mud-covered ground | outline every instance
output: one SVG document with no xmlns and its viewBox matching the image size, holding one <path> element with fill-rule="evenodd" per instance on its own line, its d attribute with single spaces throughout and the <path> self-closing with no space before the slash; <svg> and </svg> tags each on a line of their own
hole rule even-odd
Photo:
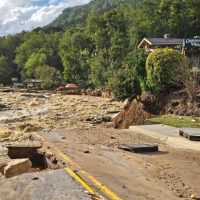
<svg viewBox="0 0 200 200">
<path fill-rule="evenodd" d="M 0 92 L 0 165 L 7 160 L 5 155 L 6 145 L 11 143 L 29 140 L 31 132 L 44 131 L 49 131 L 53 129 L 70 128 L 89 128 L 103 125 L 102 124 L 102 117 L 106 117 L 110 118 L 117 112 L 119 112 L 122 106 L 122 103 L 114 102 L 109 99 L 97 97 L 85 96 L 71 96 L 59 94 L 47 93 L 44 92 L 40 93 L 1 92 Z"/>
<path fill-rule="evenodd" d="M 45 129 L 59 128 L 74 127 L 91 127 L 98 123 L 100 118 L 111 113 L 115 112 L 120 111 L 122 104 L 117 102 L 113 102 L 109 99 L 102 98 L 98 97 L 84 96 L 70 96 L 58 94 L 52 94 L 48 93 L 36 94 L 10 93 L 0 93 L 0 103 L 7 107 L 0 110 L 0 123 L 9 128 L 14 130 L 26 128 L 22 123 L 29 123 L 38 128 Z"/>
<path fill-rule="evenodd" d="M 116 193 L 123 199 L 128 200 L 167 200 L 190 199 L 191 195 L 200 193 L 200 155 L 198 151 L 194 151 L 172 148 L 159 140 L 128 130 L 121 130 L 101 128 L 84 129 L 73 129 L 55 130 L 43 134 L 69 156 L 84 169 L 87 171 Z M 142 144 L 140 143 L 151 144 L 157 144 L 159 147 L 159 152 L 151 153 L 137 154 L 121 150 L 117 146 L 124 144 Z"/>
<path fill-rule="evenodd" d="M 200 195 L 200 155 L 198 151 L 185 150 L 176 148 L 171 148 L 159 140 L 127 130 L 118 130 L 110 128 L 103 128 L 101 121 L 102 116 L 111 116 L 122 108 L 123 104 L 106 99 L 97 97 L 79 96 L 65 96 L 57 94 L 40 94 L 39 98 L 35 97 L 29 97 L 20 93 L 0 93 L 0 104 L 6 105 L 6 108 L 0 109 L 0 124 L 1 128 L 0 135 L 1 147 L 5 144 L 10 142 L 29 139 L 29 134 L 33 131 L 39 132 L 50 140 L 65 153 L 67 153 L 74 161 L 121 197 L 128 200 L 136 199 L 141 200 L 148 200 L 191 199 L 191 194 Z M 133 144 L 144 143 L 158 144 L 161 152 L 150 154 L 135 154 L 118 149 L 118 145 L 125 144 Z M 4 187 L 10 186 L 4 179 Z"/>
<path fill-rule="evenodd" d="M 0 142 L 8 142 L 24 140 L 29 138 L 30 132 L 39 131 L 48 131 L 52 129 L 63 128 L 80 128 L 87 127 L 87 128 L 99 126 L 102 122 L 102 116 L 111 116 L 118 111 L 120 111 L 122 104 L 117 102 L 113 102 L 109 99 L 99 98 L 101 97 L 81 96 L 70 96 L 58 94 L 46 93 L 15 93 L 11 92 L 9 93 L 0 93 Z M 1 143 L 1 148 L 3 143 Z"/>
</svg>

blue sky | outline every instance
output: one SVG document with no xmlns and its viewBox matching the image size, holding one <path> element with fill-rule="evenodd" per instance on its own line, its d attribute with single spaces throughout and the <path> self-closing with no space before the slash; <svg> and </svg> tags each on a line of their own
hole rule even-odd
<svg viewBox="0 0 200 200">
<path fill-rule="evenodd" d="M 10 34 L 14 34 L 23 30 L 31 30 L 37 27 L 45 26 L 55 19 L 62 11 L 65 8 L 88 3 L 91 0 L 0 0 L 0 11 L 1 15 L 0 20 L 0 36 L 4 36 Z"/>
</svg>

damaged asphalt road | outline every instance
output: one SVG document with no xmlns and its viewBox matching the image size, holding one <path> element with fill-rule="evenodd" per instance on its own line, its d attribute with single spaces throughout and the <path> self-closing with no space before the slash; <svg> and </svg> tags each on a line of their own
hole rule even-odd
<svg viewBox="0 0 200 200">
<path fill-rule="evenodd" d="M 198 152 L 190 150 L 178 149 L 170 147 L 159 140 L 128 130 L 118 130 L 110 128 L 103 128 L 105 120 L 109 122 L 112 117 L 117 114 L 113 111 L 118 111 L 123 107 L 122 103 L 109 101 L 111 100 L 97 97 L 79 96 L 65 96 L 57 94 L 43 94 L 46 98 L 32 97 L 25 96 L 20 93 L 4 93 L 0 98 L 1 104 L 6 105 L 9 109 L 4 108 L 0 113 L 0 136 L 1 152 L 5 151 L 5 145 L 23 141 L 23 142 L 30 141 L 32 132 L 35 132 L 47 138 L 50 142 L 82 167 L 86 171 L 122 198 L 128 200 L 149 200 L 153 199 L 166 200 L 191 199 L 191 195 L 198 195 L 200 188 L 199 184 L 200 176 L 200 156 Z M 25 174 L 8 179 L 0 177 L 1 188 L 0 190 L 1 198 L 6 199 L 6 193 L 12 195 L 11 199 L 20 194 L 24 194 L 22 199 L 28 199 L 28 191 L 32 195 L 34 191 L 43 191 L 43 185 L 39 184 L 38 179 L 32 180 L 30 187 L 24 185 L 24 177 L 37 177 L 43 179 L 47 178 L 49 185 L 45 182 L 47 188 L 53 188 L 53 192 L 50 199 L 59 199 L 59 193 L 65 194 L 67 186 L 55 190 L 54 184 L 59 184 L 59 178 L 50 178 L 51 174 L 58 173 L 47 170 Z M 117 148 L 124 144 L 154 144 L 159 146 L 159 152 L 137 154 Z M 102 116 L 108 116 L 101 123 Z M 36 197 L 32 196 L 31 199 L 38 199 Z M 45 190 L 41 195 L 46 195 Z M 0 162 L 4 154 L 2 152 Z M 64 183 L 63 178 L 60 181 Z M 75 199 L 81 199 L 80 196 Z M 15 190 L 16 187 L 21 189 Z M 49 151 L 53 151 L 50 147 Z"/>
</svg>

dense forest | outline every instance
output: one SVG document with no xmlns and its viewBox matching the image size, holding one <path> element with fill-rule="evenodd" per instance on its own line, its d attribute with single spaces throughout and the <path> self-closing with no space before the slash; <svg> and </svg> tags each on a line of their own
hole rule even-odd
<svg viewBox="0 0 200 200">
<path fill-rule="evenodd" d="M 109 11 L 117 7 L 122 3 L 125 3 L 134 4 L 140 0 L 98 0 L 93 0 L 89 2 L 91 3 L 85 5 L 73 7 L 71 8 L 66 8 L 61 15 L 60 15 L 51 23 L 46 27 L 58 27 L 64 29 L 66 29 L 79 23 L 85 23 L 91 11 L 91 10 L 95 10 L 98 14 L 102 14 L 106 11 Z"/>
<path fill-rule="evenodd" d="M 35 78 L 44 80 L 43 88 L 50 88 L 54 85 L 60 82 L 79 84 L 82 88 L 111 87 L 121 99 L 136 93 L 145 88 L 145 79 L 146 75 L 145 66 L 146 56 L 143 52 L 138 50 L 137 46 L 143 37 L 163 37 L 164 33 L 169 33 L 173 37 L 181 38 L 188 37 L 193 37 L 200 34 L 200 0 L 142 0 L 138 1 L 134 0 L 92 0 L 89 4 L 72 8 L 67 8 L 53 23 L 46 27 L 42 28 L 38 28 L 30 32 L 24 32 L 14 35 L 5 36 L 0 38 L 0 84 L 11 84 L 11 78 L 17 77 L 22 81 L 28 78 Z"/>
</svg>

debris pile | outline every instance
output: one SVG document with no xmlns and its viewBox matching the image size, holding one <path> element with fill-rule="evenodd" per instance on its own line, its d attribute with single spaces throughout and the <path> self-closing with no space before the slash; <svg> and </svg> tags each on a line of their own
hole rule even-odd
<svg viewBox="0 0 200 200">
<path fill-rule="evenodd" d="M 140 125 L 144 124 L 145 120 L 151 115 L 144 110 L 144 105 L 140 102 L 136 100 L 131 101 L 133 102 L 128 102 L 125 106 L 123 110 L 113 119 L 113 124 L 114 128 L 118 128 L 125 129 L 129 128 L 130 125 Z"/>
<path fill-rule="evenodd" d="M 22 123 L 20 124 L 19 124 L 18 128 L 25 133 L 28 132 L 34 132 L 42 130 L 42 127 L 38 126 L 40 125 L 29 123 Z"/>
</svg>

